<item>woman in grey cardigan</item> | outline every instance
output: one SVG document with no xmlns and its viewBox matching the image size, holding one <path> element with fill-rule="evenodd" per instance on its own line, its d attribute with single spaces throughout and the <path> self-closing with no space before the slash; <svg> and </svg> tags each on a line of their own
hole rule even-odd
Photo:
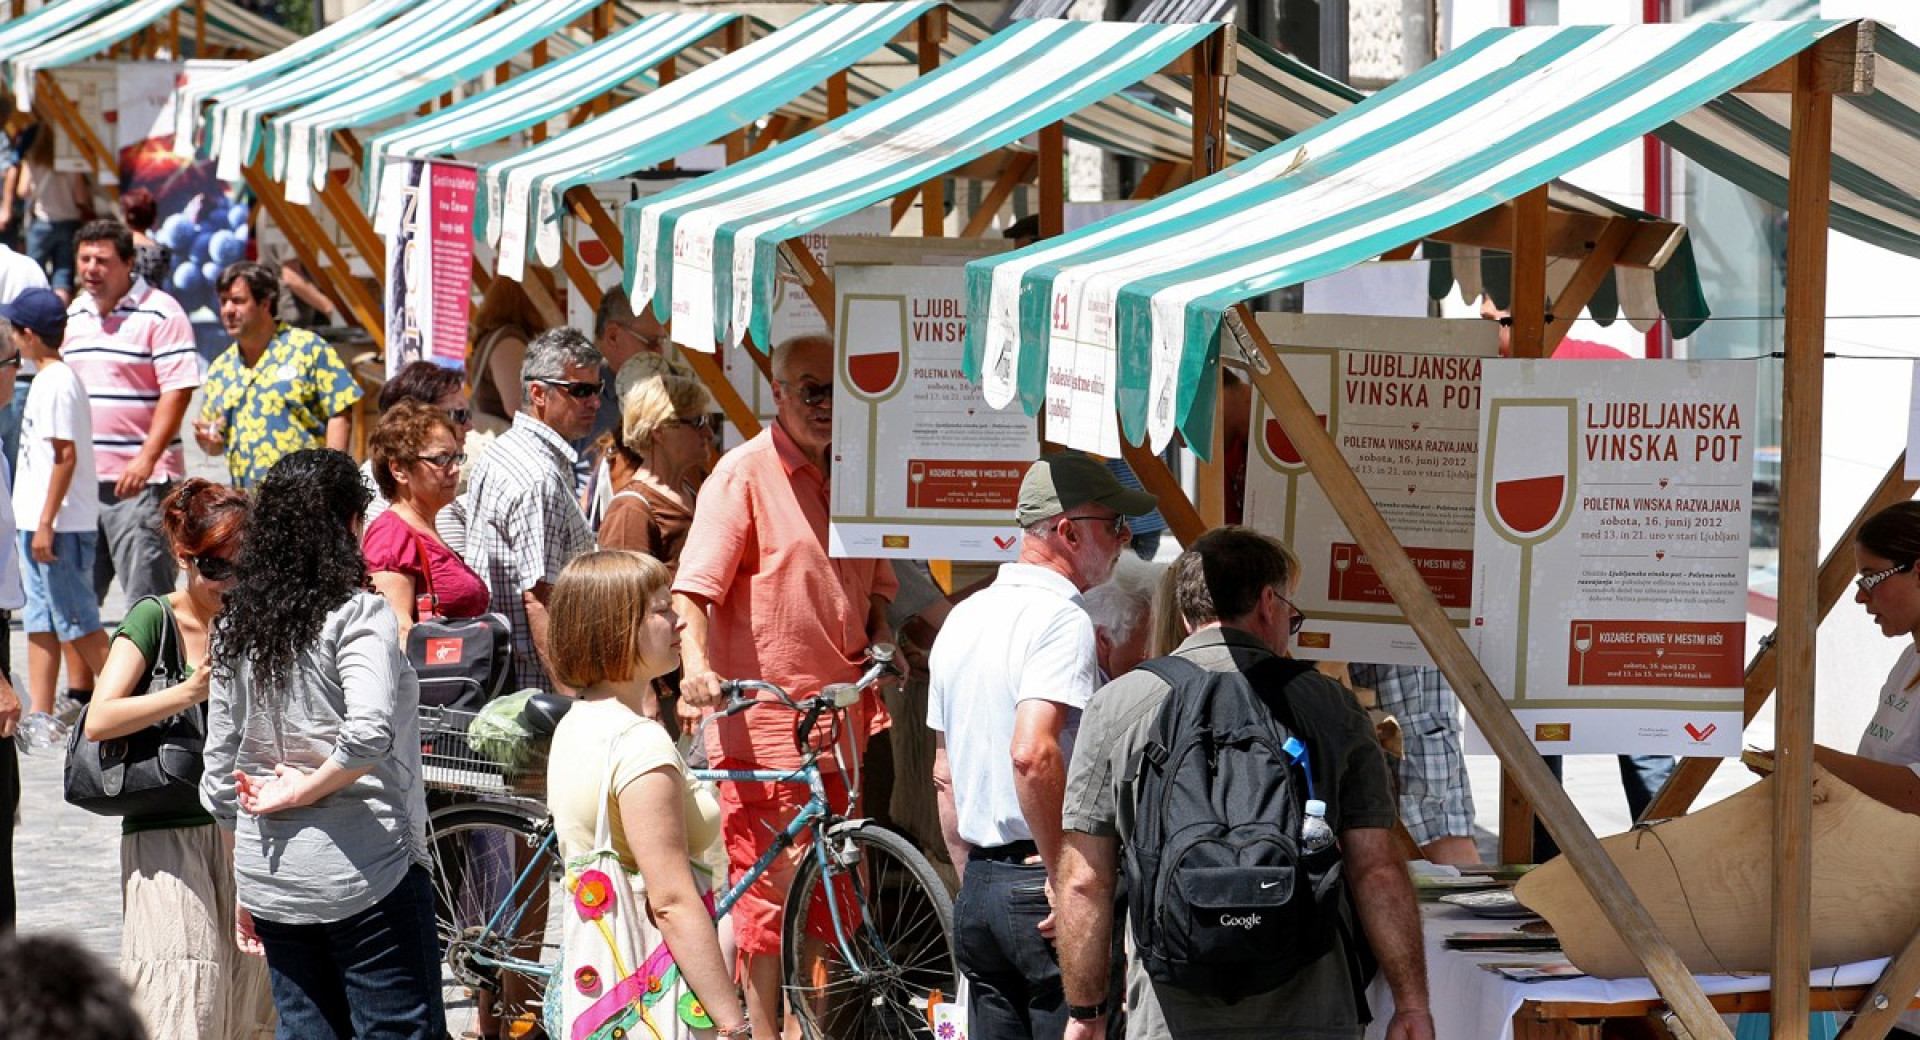
<svg viewBox="0 0 1920 1040">
<path fill-rule="evenodd" d="M 240 943 L 265 949 L 281 1038 L 370 1037 L 442 1040 L 445 1030 L 425 836 L 426 815 L 419 754 L 417 681 L 399 646 L 394 615 L 380 596 L 368 591 L 358 538 L 368 495 L 350 458 L 332 450 L 303 450 L 280 460 L 259 484 L 233 583 L 215 632 L 202 801 L 233 838 Z"/>
</svg>

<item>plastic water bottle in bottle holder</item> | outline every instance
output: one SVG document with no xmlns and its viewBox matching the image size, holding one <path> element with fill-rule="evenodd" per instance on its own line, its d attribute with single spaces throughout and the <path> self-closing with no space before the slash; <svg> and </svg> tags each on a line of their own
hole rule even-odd
<svg viewBox="0 0 1920 1040">
<path fill-rule="evenodd" d="M 1310 853 L 1324 850 L 1333 847 L 1335 836 L 1326 818 L 1327 805 L 1323 801 L 1316 799 L 1308 799 L 1304 807 L 1305 814 L 1301 826 L 1300 842 L 1302 850 Z"/>
</svg>

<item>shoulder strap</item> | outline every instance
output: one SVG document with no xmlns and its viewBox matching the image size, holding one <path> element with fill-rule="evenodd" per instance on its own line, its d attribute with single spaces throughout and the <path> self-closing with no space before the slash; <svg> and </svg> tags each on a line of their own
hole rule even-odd
<svg viewBox="0 0 1920 1040">
<path fill-rule="evenodd" d="M 439 616 L 439 604 L 433 585 L 430 560 L 425 545 L 425 537 L 418 531 L 407 525 L 418 557 L 422 579 L 425 588 L 424 599 L 433 611 L 434 616 Z M 416 613 L 420 613 L 418 602 L 416 602 Z"/>
<path fill-rule="evenodd" d="M 170 683 L 184 678 L 185 666 L 182 649 L 182 639 L 170 604 L 164 596 L 144 596 L 142 601 L 155 600 L 163 620 L 159 628 L 159 641 L 151 668 L 156 676 L 165 676 Z"/>
<path fill-rule="evenodd" d="M 1304 741 L 1308 740 L 1291 709 L 1286 692 L 1292 681 L 1313 669 L 1313 664 L 1293 658 L 1275 655 L 1259 662 L 1245 673 L 1257 696 L 1289 731 Z"/>
</svg>

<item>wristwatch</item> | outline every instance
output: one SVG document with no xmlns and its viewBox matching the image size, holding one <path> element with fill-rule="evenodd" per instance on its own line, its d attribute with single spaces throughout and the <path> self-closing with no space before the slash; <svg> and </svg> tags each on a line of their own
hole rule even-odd
<svg viewBox="0 0 1920 1040">
<path fill-rule="evenodd" d="M 1068 1004 L 1067 1013 L 1070 1019 L 1084 1021 L 1099 1019 L 1105 1015 L 1104 1002 L 1100 1004 L 1088 1005 L 1080 1005 Z"/>
</svg>

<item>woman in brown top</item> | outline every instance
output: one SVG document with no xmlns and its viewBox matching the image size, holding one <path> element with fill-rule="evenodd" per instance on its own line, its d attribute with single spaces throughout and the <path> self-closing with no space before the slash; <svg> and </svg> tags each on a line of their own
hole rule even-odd
<svg viewBox="0 0 1920 1040">
<path fill-rule="evenodd" d="M 622 434 L 608 463 L 616 475 L 630 471 L 609 503 L 597 537 L 601 549 L 629 549 L 644 552 L 675 568 L 692 518 L 695 494 L 714 457 L 712 399 L 698 379 L 674 372 L 663 365 L 639 378 L 622 393 Z"/>
</svg>

